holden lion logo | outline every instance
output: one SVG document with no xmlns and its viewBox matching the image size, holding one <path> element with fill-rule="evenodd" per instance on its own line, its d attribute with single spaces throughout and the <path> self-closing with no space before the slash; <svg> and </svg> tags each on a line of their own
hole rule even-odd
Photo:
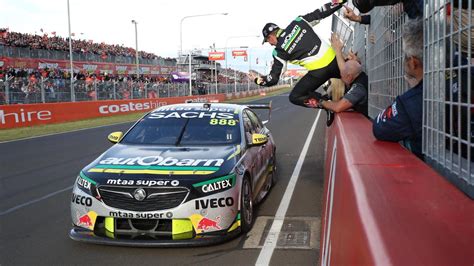
<svg viewBox="0 0 474 266">
<path fill-rule="evenodd" d="M 133 194 L 134 198 L 138 201 L 143 201 L 146 197 L 146 191 L 144 189 L 140 188 L 138 189 L 136 189 Z"/>
</svg>

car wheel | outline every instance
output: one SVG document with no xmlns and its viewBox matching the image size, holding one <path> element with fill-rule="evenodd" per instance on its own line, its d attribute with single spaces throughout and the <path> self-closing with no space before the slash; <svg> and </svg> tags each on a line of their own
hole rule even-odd
<svg viewBox="0 0 474 266">
<path fill-rule="evenodd" d="M 252 193 L 252 189 L 250 181 L 248 177 L 245 177 L 242 182 L 241 195 L 241 226 L 242 232 L 246 233 L 249 232 L 252 226 L 254 217 L 253 216 L 253 206 Z"/>
</svg>

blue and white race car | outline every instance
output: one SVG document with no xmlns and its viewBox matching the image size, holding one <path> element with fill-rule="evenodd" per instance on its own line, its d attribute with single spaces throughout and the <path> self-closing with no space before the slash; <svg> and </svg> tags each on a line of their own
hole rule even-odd
<svg viewBox="0 0 474 266">
<path fill-rule="evenodd" d="M 254 219 L 254 206 L 267 195 L 272 185 L 276 167 L 275 144 L 272 135 L 252 109 L 257 108 L 271 108 L 270 105 L 245 105 L 210 103 L 193 103 L 163 106 L 147 114 L 138 121 L 124 134 L 120 132 L 111 133 L 108 138 L 114 145 L 81 171 L 74 185 L 71 203 L 71 211 L 73 226 L 69 236 L 75 240 L 103 244 L 141 246 L 188 246 L 214 244 L 227 240 L 251 229 Z"/>
</svg>

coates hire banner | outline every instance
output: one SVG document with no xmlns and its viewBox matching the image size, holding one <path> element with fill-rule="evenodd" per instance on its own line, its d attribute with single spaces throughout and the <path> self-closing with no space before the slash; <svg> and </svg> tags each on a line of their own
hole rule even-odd
<svg viewBox="0 0 474 266">
<path fill-rule="evenodd" d="M 238 57 L 241 56 L 247 57 L 247 51 L 245 50 L 233 50 L 232 52 L 232 56 L 234 57 Z"/>
<path fill-rule="evenodd" d="M 189 97 L 180 97 L 153 99 L 125 100 L 111 101 L 75 102 L 57 103 L 4 105 L 0 106 L 0 129 L 15 128 L 38 125 L 50 124 L 62 122 L 82 120 L 85 119 L 123 114 L 135 112 L 143 112 L 150 111 L 158 107 L 171 104 L 183 103 L 187 100 L 191 100 L 194 102 L 221 102 L 225 100 L 225 94 L 212 95 Z"/>
<path fill-rule="evenodd" d="M 208 59 L 209 57 L 209 61 L 225 60 L 225 53 L 223 52 L 209 52 Z"/>
<path fill-rule="evenodd" d="M 45 69 L 43 68 L 69 70 L 70 68 L 69 61 L 59 60 L 38 59 L 18 58 L 0 57 L 0 66 L 16 68 Z M 75 61 L 73 64 L 75 71 L 84 70 L 92 73 L 97 71 L 102 73 L 125 74 L 136 74 L 136 65 L 130 64 L 99 63 L 97 62 L 87 62 Z M 173 71 L 176 71 L 176 67 L 165 66 L 140 65 L 140 70 L 142 74 L 155 75 L 161 75 L 168 74 Z"/>
</svg>

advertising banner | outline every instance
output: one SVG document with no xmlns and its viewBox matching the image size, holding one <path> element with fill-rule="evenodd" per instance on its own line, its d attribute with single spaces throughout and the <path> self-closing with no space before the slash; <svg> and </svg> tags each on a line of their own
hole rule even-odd
<svg viewBox="0 0 474 266">
<path fill-rule="evenodd" d="M 247 51 L 245 50 L 233 50 L 232 52 L 232 56 L 235 57 L 244 56 L 242 57 L 247 57 Z"/>
<path fill-rule="evenodd" d="M 225 60 L 225 53 L 223 52 L 209 52 L 209 57 L 208 55 L 209 61 Z"/>
</svg>

